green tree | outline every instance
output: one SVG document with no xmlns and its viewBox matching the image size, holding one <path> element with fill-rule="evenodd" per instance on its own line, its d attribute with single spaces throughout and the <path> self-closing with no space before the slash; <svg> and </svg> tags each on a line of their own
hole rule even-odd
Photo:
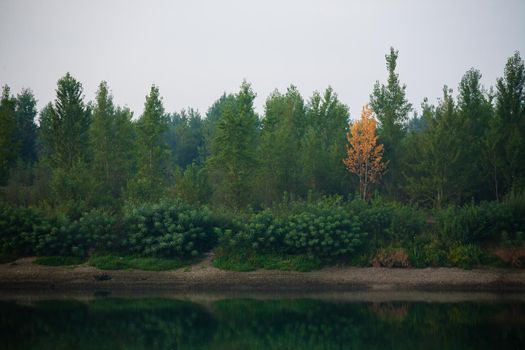
<svg viewBox="0 0 525 350">
<path fill-rule="evenodd" d="M 262 121 L 261 140 L 258 153 L 261 166 L 258 178 L 258 192 L 264 202 L 270 205 L 273 201 L 281 199 L 284 192 L 300 196 L 304 194 L 303 173 L 300 162 L 301 140 L 303 136 L 305 124 L 305 108 L 303 99 L 295 86 L 290 86 L 284 95 L 275 90 L 266 100 L 265 116 Z"/>
<path fill-rule="evenodd" d="M 377 117 L 379 122 L 378 129 L 379 143 L 384 144 L 385 149 L 384 156 L 385 161 L 388 161 L 389 169 L 383 178 L 384 187 L 388 195 L 395 198 L 399 196 L 401 184 L 401 179 L 399 165 L 399 159 L 402 153 L 402 140 L 405 135 L 408 118 L 408 114 L 412 109 L 412 105 L 406 100 L 406 85 L 401 85 L 396 70 L 397 65 L 398 51 L 391 47 L 390 53 L 386 55 L 386 65 L 388 72 L 387 85 L 381 84 L 377 81 L 374 86 L 373 92 L 370 96 L 370 104 Z"/>
<path fill-rule="evenodd" d="M 212 139 L 211 154 L 208 160 L 208 167 L 210 171 L 211 181 L 214 185 L 214 192 L 215 200 L 232 207 L 238 208 L 247 205 L 251 198 L 253 173 L 257 164 L 256 153 L 259 121 L 253 107 L 253 101 L 256 95 L 252 90 L 251 85 L 244 81 L 241 86 L 239 91 L 235 96 L 235 100 L 228 103 L 222 107 L 222 112 Z"/>
<path fill-rule="evenodd" d="M 186 203 L 195 204 L 203 204 L 209 201 L 212 190 L 208 181 L 208 176 L 206 167 L 198 164 L 195 162 L 186 167 L 184 170 L 178 168 L 175 175 L 175 183 L 174 192 L 175 196 L 183 199 Z"/>
<path fill-rule="evenodd" d="M 224 114 L 226 109 L 232 104 L 235 104 L 235 94 L 228 94 L 224 93 L 221 97 L 210 106 L 206 114 L 206 117 L 203 121 L 202 126 L 202 130 L 204 141 L 203 147 L 200 152 L 200 156 L 203 160 L 210 156 L 214 137 L 216 133 L 216 130 L 222 115 Z"/>
<path fill-rule="evenodd" d="M 57 96 L 54 103 L 47 106 L 41 115 L 40 126 L 42 140 L 46 149 L 46 154 L 51 164 L 54 168 L 63 168 L 67 170 L 72 168 L 76 163 L 86 161 L 88 154 L 88 133 L 90 121 L 90 112 L 83 102 L 83 89 L 81 83 L 76 80 L 68 73 L 58 81 L 56 92 Z"/>
<path fill-rule="evenodd" d="M 51 169 L 51 174 L 50 184 L 52 196 L 52 204 L 59 210 L 74 216 L 79 214 L 93 204 L 94 196 L 94 179 L 90 176 L 88 163 L 89 157 L 88 137 L 91 118 L 91 109 L 83 102 L 83 89 L 81 84 L 68 73 L 57 82 L 56 98 L 53 104 L 49 103 L 41 112 L 40 125 L 40 134 L 44 149 L 44 162 L 48 163 Z"/>
<path fill-rule="evenodd" d="M 348 193 L 350 184 L 350 177 L 342 161 L 346 156 L 346 135 L 348 131 L 349 114 L 348 107 L 339 101 L 338 97 L 331 87 L 328 87 L 322 96 L 316 91 L 307 104 L 304 134 L 301 141 L 301 152 L 300 157 L 306 183 L 310 191 L 327 194 Z"/>
<path fill-rule="evenodd" d="M 8 179 L 10 169 L 13 165 L 19 152 L 20 144 L 16 137 L 16 131 L 17 123 L 15 105 L 16 107 L 16 100 L 11 96 L 9 87 L 6 84 L 3 88 L 0 103 L 0 185 L 5 185 Z"/>
<path fill-rule="evenodd" d="M 458 177 L 458 171 L 461 167 L 461 142 L 460 138 L 461 123 L 452 94 L 452 90 L 445 86 L 443 90 L 443 97 L 436 108 L 428 104 L 426 100 L 422 105 L 422 117 L 423 123 L 427 127 L 422 131 L 411 131 L 406 140 L 406 153 L 403 171 L 406 181 L 405 189 L 412 201 L 439 208 L 450 202 L 457 202 L 463 185 Z"/>
<path fill-rule="evenodd" d="M 515 52 L 508 60 L 506 64 L 503 77 L 497 79 L 496 90 L 496 115 L 493 128 L 495 129 L 494 133 L 499 136 L 496 142 L 498 155 L 497 160 L 493 163 L 496 168 L 501 170 L 497 173 L 501 176 L 502 187 L 502 191 L 519 190 L 525 188 L 525 73 L 525 69 L 524 62 L 519 53 Z"/>
<path fill-rule="evenodd" d="M 37 159 L 36 148 L 36 141 L 37 127 L 34 120 L 37 113 L 36 106 L 36 101 L 31 90 L 27 89 L 23 89 L 14 100 L 15 118 L 14 129 L 7 126 L 4 132 L 10 130 L 10 137 L 5 140 L 10 142 L 10 148 L 12 152 L 9 168 L 9 174 L 6 186 L 4 190 L 4 197 L 9 203 L 28 205 L 32 202 L 33 194 L 32 188 L 33 184 L 33 180 L 37 178 L 35 173 L 37 170 L 34 165 Z M 10 109 L 12 113 L 12 103 Z"/>
<path fill-rule="evenodd" d="M 35 123 L 35 119 L 37 114 L 36 100 L 31 89 L 23 89 L 21 93 L 17 94 L 15 107 L 17 123 L 17 127 L 16 138 L 20 144 L 20 148 L 19 157 L 22 162 L 28 163 L 32 163 L 37 160 L 36 147 L 37 127 Z"/>
<path fill-rule="evenodd" d="M 195 161 L 202 162 L 201 155 L 204 145 L 203 122 L 198 111 L 191 108 L 187 110 L 183 110 L 179 113 L 173 113 L 169 119 L 169 132 L 167 137 L 167 141 L 170 146 L 173 162 L 175 166 L 179 166 L 185 168 Z"/>
<path fill-rule="evenodd" d="M 473 198 L 477 200 L 485 199 L 489 199 L 492 194 L 490 183 L 490 179 L 487 173 L 487 169 L 484 165 L 485 139 L 489 128 L 489 124 L 492 114 L 492 109 L 491 98 L 487 95 L 480 82 L 482 75 L 477 69 L 469 69 L 462 78 L 459 85 L 458 106 L 458 114 L 461 120 L 459 140 L 460 138 L 462 151 L 461 160 L 462 168 L 458 174 L 463 181 L 462 189 L 464 201 Z"/>
<path fill-rule="evenodd" d="M 165 134 L 168 129 L 168 117 L 165 113 L 158 87 L 153 85 L 150 90 L 149 94 L 146 98 L 143 114 L 136 124 L 136 147 L 137 173 L 129 185 L 128 194 L 131 200 L 148 201 L 155 201 L 162 197 L 166 185 L 170 175 L 169 161 L 170 153 Z"/>
<path fill-rule="evenodd" d="M 115 108 L 112 97 L 106 82 L 101 82 L 97 91 L 95 104 L 93 110 L 92 122 L 90 128 L 90 144 L 92 152 L 92 175 L 97 181 L 97 197 L 100 204 L 111 204 L 120 198 L 122 192 L 125 187 L 130 176 L 133 157 L 133 147 L 132 112 L 127 108 Z"/>
</svg>

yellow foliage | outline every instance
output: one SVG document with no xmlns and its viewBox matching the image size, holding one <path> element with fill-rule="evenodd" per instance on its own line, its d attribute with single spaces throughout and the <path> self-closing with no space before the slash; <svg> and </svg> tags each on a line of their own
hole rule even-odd
<svg viewBox="0 0 525 350">
<path fill-rule="evenodd" d="M 383 153 L 384 149 L 382 144 L 377 144 L 376 125 L 376 121 L 373 115 L 373 111 L 367 104 L 362 108 L 361 119 L 350 124 L 350 130 L 347 135 L 348 144 L 347 147 L 347 158 L 343 161 L 349 171 L 358 175 L 360 184 L 360 192 L 363 199 L 368 198 L 369 184 L 378 182 L 386 168 L 386 164 L 382 160 Z"/>
</svg>

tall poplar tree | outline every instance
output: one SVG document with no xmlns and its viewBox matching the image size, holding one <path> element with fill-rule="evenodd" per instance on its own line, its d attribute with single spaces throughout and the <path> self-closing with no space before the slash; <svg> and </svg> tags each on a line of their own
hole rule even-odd
<svg viewBox="0 0 525 350">
<path fill-rule="evenodd" d="M 280 199 L 284 192 L 300 196 L 304 194 L 303 171 L 300 164 L 301 140 L 303 136 L 305 124 L 305 108 L 303 99 L 295 86 L 290 86 L 285 94 L 275 91 L 267 98 L 265 109 L 265 116 L 262 122 L 261 140 L 258 153 L 261 166 L 258 178 L 258 191 L 263 201 L 267 204 Z"/>
<path fill-rule="evenodd" d="M 133 156 L 133 133 L 131 120 L 132 116 L 132 112 L 127 108 L 114 107 L 113 99 L 106 82 L 101 82 L 98 89 L 93 110 L 92 122 L 90 128 L 90 144 L 92 152 L 92 163 L 91 167 L 93 176 L 97 181 L 97 197 L 101 203 L 107 204 L 113 203 L 120 198 L 122 191 L 125 187 L 131 174 L 131 168 Z"/>
<path fill-rule="evenodd" d="M 379 142 L 383 144 L 385 148 L 384 155 L 385 160 L 389 162 L 389 169 L 383 179 L 386 191 L 388 195 L 395 198 L 399 195 L 401 185 L 400 169 L 399 159 L 402 152 L 402 140 L 405 135 L 408 118 L 408 113 L 412 110 L 412 106 L 406 98 L 406 85 L 401 85 L 398 74 L 396 72 L 398 51 L 391 47 L 390 53 L 385 56 L 388 73 L 387 85 L 381 84 L 377 81 L 374 86 L 373 92 L 370 96 L 370 105 L 374 111 L 379 122 L 378 129 Z"/>
<path fill-rule="evenodd" d="M 88 137 L 91 114 L 90 109 L 84 104 L 82 84 L 72 77 L 69 72 L 57 82 L 56 98 L 53 104 L 48 104 L 41 113 L 40 124 L 40 133 L 44 148 L 45 160 L 50 166 L 52 171 L 51 188 L 55 205 L 72 215 L 77 215 L 91 205 L 94 196 L 93 187 L 93 179 L 89 176 L 88 167 L 89 154 Z"/>
<path fill-rule="evenodd" d="M 0 185 L 5 185 L 8 179 L 9 171 L 17 157 L 20 148 L 20 144 L 16 137 L 16 126 L 17 126 L 15 106 L 17 101 L 11 96 L 9 87 L 7 85 L 3 87 L 0 103 Z"/>
<path fill-rule="evenodd" d="M 496 86 L 497 91 L 496 96 L 496 120 L 494 124 L 495 132 L 499 137 L 497 144 L 498 162 L 494 165 L 500 169 L 503 191 L 518 190 L 525 188 L 525 78 L 525 67 L 524 62 L 519 53 L 515 52 L 508 60 L 506 64 L 503 77 L 498 78 Z"/>
<path fill-rule="evenodd" d="M 322 95 L 317 92 L 313 94 L 308 103 L 306 111 L 306 124 L 301 143 L 301 152 L 300 157 L 304 171 L 305 181 L 310 191 L 317 193 L 329 194 L 348 193 L 350 184 L 350 178 L 342 161 L 346 154 L 346 135 L 348 131 L 349 114 L 348 107 L 341 102 L 332 88 L 328 87 Z"/>
<path fill-rule="evenodd" d="M 77 162 L 83 162 L 87 159 L 88 141 L 88 132 L 90 121 L 90 113 L 83 100 L 83 89 L 81 84 L 68 73 L 57 82 L 56 97 L 54 104 L 50 105 L 41 116 L 40 124 L 41 134 L 46 150 L 47 155 L 52 166 L 56 168 L 71 169 Z"/>
<path fill-rule="evenodd" d="M 254 170 L 257 164 L 256 153 L 259 120 L 254 110 L 253 103 L 255 96 L 250 84 L 244 81 L 235 97 L 234 101 L 229 101 L 224 107 L 213 136 L 211 147 L 211 155 L 208 160 L 208 167 L 210 171 L 211 182 L 214 186 L 214 192 L 215 200 L 228 206 L 239 208 L 248 204 L 252 196 Z"/>
<path fill-rule="evenodd" d="M 166 190 L 166 186 L 170 175 L 169 162 L 170 153 L 165 134 L 168 129 L 168 117 L 165 112 L 158 87 L 153 85 L 151 88 L 144 105 L 144 111 L 141 117 L 137 122 L 135 126 L 136 132 L 136 162 L 137 172 L 128 189 L 128 195 L 132 200 L 141 201 L 155 201 L 162 197 Z"/>
<path fill-rule="evenodd" d="M 15 107 L 17 123 L 17 128 L 16 137 L 20 144 L 20 151 L 19 156 L 20 160 L 26 163 L 31 163 L 35 162 L 37 158 L 36 147 L 37 125 L 36 127 L 35 119 L 37 115 L 36 100 L 33 93 L 30 89 L 23 89 L 21 93 L 17 94 Z"/>
<path fill-rule="evenodd" d="M 171 149 L 172 163 L 184 169 L 195 161 L 202 161 L 200 156 L 204 146 L 203 121 L 198 111 L 190 107 L 188 110 L 183 110 L 179 113 L 173 113 L 169 118 L 169 131 L 167 139 Z"/>
<path fill-rule="evenodd" d="M 490 180 L 484 165 L 483 155 L 485 151 L 484 140 L 489 129 L 489 124 L 492 114 L 492 106 L 489 98 L 481 85 L 481 73 L 475 69 L 469 69 L 462 78 L 459 84 L 458 105 L 458 114 L 461 121 L 458 138 L 461 142 L 461 160 L 462 168 L 458 174 L 460 178 L 464 179 L 462 189 L 464 200 L 468 200 L 473 199 L 477 200 L 488 199 L 492 194 Z"/>
<path fill-rule="evenodd" d="M 461 124 L 454 99 L 451 90 L 446 85 L 443 89 L 443 96 L 436 108 L 430 105 L 425 101 L 422 105 L 424 123 L 427 127 L 422 131 L 413 131 L 407 137 L 407 143 L 406 154 L 404 158 L 403 173 L 406 179 L 405 190 L 412 201 L 428 206 L 439 208 L 449 203 L 457 203 L 461 197 L 463 182 L 460 176 L 461 162 L 461 142 L 460 138 Z"/>
</svg>

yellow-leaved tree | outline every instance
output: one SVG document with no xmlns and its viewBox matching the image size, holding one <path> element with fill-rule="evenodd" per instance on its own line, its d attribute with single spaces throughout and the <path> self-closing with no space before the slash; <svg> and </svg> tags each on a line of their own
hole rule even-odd
<svg viewBox="0 0 525 350">
<path fill-rule="evenodd" d="M 347 158 L 343 161 L 349 171 L 355 174 L 359 177 L 359 188 L 361 196 L 364 200 L 368 199 L 370 188 L 370 184 L 377 183 L 386 169 L 386 164 L 382 159 L 384 149 L 382 144 L 377 144 L 376 125 L 376 121 L 373 115 L 373 111 L 367 104 L 362 108 L 361 119 L 350 124 L 350 130 L 347 134 L 348 145 L 347 146 Z"/>
</svg>

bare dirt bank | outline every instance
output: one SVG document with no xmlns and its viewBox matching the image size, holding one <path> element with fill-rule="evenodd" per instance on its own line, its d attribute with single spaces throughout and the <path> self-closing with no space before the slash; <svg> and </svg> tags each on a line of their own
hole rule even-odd
<svg viewBox="0 0 525 350">
<path fill-rule="evenodd" d="M 241 272 L 225 271 L 214 268 L 208 259 L 190 267 L 171 271 L 153 272 L 134 270 L 103 271 L 87 265 L 81 265 L 74 267 L 54 267 L 32 264 L 33 258 L 25 258 L 9 264 L 0 264 L 0 291 L 51 291 L 149 291 L 210 292 L 295 292 L 318 291 L 469 291 L 525 291 L 525 270 L 499 269 L 494 268 L 465 270 L 453 268 L 401 269 L 378 268 L 332 267 L 312 272 L 297 272 L 261 270 L 250 272 Z M 96 275 L 109 274 L 110 280 L 97 280 Z"/>
</svg>

